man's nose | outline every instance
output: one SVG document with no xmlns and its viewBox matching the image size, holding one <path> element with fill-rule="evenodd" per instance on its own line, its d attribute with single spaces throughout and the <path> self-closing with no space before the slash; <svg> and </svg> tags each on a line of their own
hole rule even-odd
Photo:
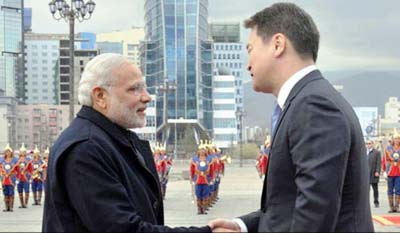
<svg viewBox="0 0 400 233">
<path fill-rule="evenodd" d="M 141 101 L 145 103 L 151 102 L 152 99 L 148 91 L 146 89 L 145 91 L 141 96 Z"/>
</svg>

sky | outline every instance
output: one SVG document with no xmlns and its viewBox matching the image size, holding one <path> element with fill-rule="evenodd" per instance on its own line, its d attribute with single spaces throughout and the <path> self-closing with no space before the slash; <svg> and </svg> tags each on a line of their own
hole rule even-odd
<svg viewBox="0 0 400 233">
<path fill-rule="evenodd" d="M 295 0 L 292 1 L 309 13 L 313 18 L 320 32 L 321 39 L 317 66 L 322 70 L 328 71 L 343 70 L 400 70 L 400 0 Z M 96 4 L 96 8 L 90 20 L 75 24 L 75 32 L 81 32 L 85 31 L 97 33 L 128 29 L 133 26 L 144 26 L 144 0 L 93 0 Z M 209 0 L 209 22 L 242 22 L 257 12 L 277 1 L 257 0 Z M 52 18 L 48 8 L 48 0 L 25 0 L 25 7 L 32 7 L 32 26 L 33 32 L 42 33 L 68 33 L 68 25 L 64 20 L 57 21 Z M 247 43 L 249 30 L 242 28 L 242 42 Z"/>
</svg>

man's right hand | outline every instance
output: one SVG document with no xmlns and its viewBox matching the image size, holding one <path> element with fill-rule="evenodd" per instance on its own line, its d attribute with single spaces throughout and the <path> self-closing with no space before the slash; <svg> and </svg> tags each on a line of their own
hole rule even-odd
<svg viewBox="0 0 400 233">
<path fill-rule="evenodd" d="M 214 233 L 215 232 L 241 232 L 240 226 L 235 222 L 231 220 L 223 219 L 217 219 L 210 221 L 208 224 Z"/>
</svg>

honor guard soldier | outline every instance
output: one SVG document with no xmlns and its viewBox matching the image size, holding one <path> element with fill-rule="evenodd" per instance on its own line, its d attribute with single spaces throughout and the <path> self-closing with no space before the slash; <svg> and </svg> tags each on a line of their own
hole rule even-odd
<svg viewBox="0 0 400 233">
<path fill-rule="evenodd" d="M 201 143 L 198 148 L 197 155 L 192 159 L 191 166 L 191 179 L 195 186 L 195 191 L 197 202 L 198 214 L 207 214 L 206 210 L 207 206 L 207 199 L 209 195 L 209 189 L 208 176 L 210 172 L 210 165 L 207 159 L 207 148 Z"/>
<path fill-rule="evenodd" d="M 30 187 L 29 187 L 31 175 L 33 169 L 31 160 L 27 158 L 27 152 L 24 143 L 23 143 L 19 150 L 19 159 L 17 169 L 17 181 L 18 179 L 17 189 L 19 196 L 20 204 L 19 208 L 27 208 L 27 206 L 29 199 L 29 193 Z M 24 194 L 25 192 L 25 196 L 24 198 Z"/>
<path fill-rule="evenodd" d="M 165 172 L 163 181 L 161 183 L 163 194 L 163 199 L 165 199 L 165 196 L 168 182 L 169 178 L 169 174 L 171 170 L 172 166 L 172 160 L 170 156 L 166 153 L 166 149 L 165 146 L 162 146 L 160 150 L 161 154 L 160 156 L 163 161 L 164 161 L 165 167 Z"/>
<path fill-rule="evenodd" d="M 44 163 L 42 159 L 41 158 L 39 149 L 36 146 L 33 152 L 33 158 L 32 162 L 33 170 L 31 180 L 32 178 L 32 189 L 34 200 L 33 206 L 34 205 L 41 205 L 41 200 L 43 188 L 43 167 Z"/>
<path fill-rule="evenodd" d="M 267 173 L 268 162 L 270 151 L 270 141 L 268 136 L 266 140 L 265 139 L 264 147 L 262 151 L 262 157 L 260 165 L 260 169 L 262 173 L 262 177 L 265 177 L 266 171 Z"/>
<path fill-rule="evenodd" d="M 1 167 L 1 171 L 3 178 L 2 182 L 4 198 L 5 206 L 5 210 L 4 208 L 3 212 L 13 212 L 14 200 L 14 192 L 16 181 L 16 168 L 18 164 L 18 160 L 17 162 L 13 155 L 13 150 L 8 143 L 4 150 L 4 158 L 2 161 Z"/>
<path fill-rule="evenodd" d="M 48 146 L 44 152 L 43 157 L 43 163 L 42 167 L 43 171 L 43 191 L 45 188 L 45 186 L 47 178 L 47 170 L 48 164 L 49 152 L 50 154 L 49 149 L 49 148 Z"/>
<path fill-rule="evenodd" d="M 393 145 L 388 146 L 385 153 L 386 155 L 386 169 L 388 180 L 388 194 L 389 206 L 390 208 L 389 213 L 397 212 L 399 211 L 400 197 L 400 135 L 395 128 L 393 136 Z"/>
<path fill-rule="evenodd" d="M 154 159 L 156 168 L 158 175 L 159 178 L 161 191 L 163 198 L 165 197 L 165 191 L 164 187 L 166 171 L 166 166 L 165 162 L 162 157 L 161 152 L 161 148 L 162 150 L 161 144 L 156 143 L 156 146 L 154 150 Z"/>
</svg>

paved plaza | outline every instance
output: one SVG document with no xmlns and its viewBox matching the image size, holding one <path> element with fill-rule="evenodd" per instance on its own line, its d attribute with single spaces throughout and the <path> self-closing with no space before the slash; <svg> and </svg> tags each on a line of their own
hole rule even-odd
<svg viewBox="0 0 400 233">
<path fill-rule="evenodd" d="M 192 200 L 191 187 L 188 180 L 182 179 L 182 171 L 188 169 L 188 164 L 184 164 L 180 163 L 175 165 L 173 169 L 164 204 L 165 214 L 165 224 L 171 226 L 188 226 L 192 225 L 199 226 L 205 225 L 208 221 L 218 217 L 231 218 L 245 214 L 255 210 L 259 207 L 261 194 L 262 182 L 258 177 L 255 167 L 249 164 L 242 167 L 235 165 L 227 165 L 226 174 L 222 181 L 220 189 L 220 201 L 214 205 L 207 215 L 197 215 L 197 208 Z M 27 209 L 18 209 L 19 203 L 18 197 L 16 195 L 14 212 L 10 213 L 0 211 L 0 232 L 38 232 L 41 230 L 42 206 L 32 206 L 32 199 Z M 388 205 L 385 190 L 385 183 L 380 181 L 380 195 L 381 206 L 377 208 L 372 207 L 373 215 L 387 215 Z M 400 226 L 383 226 L 374 222 L 376 232 L 400 232 Z M 4 203 L 1 201 L 0 209 L 4 209 Z"/>
</svg>

